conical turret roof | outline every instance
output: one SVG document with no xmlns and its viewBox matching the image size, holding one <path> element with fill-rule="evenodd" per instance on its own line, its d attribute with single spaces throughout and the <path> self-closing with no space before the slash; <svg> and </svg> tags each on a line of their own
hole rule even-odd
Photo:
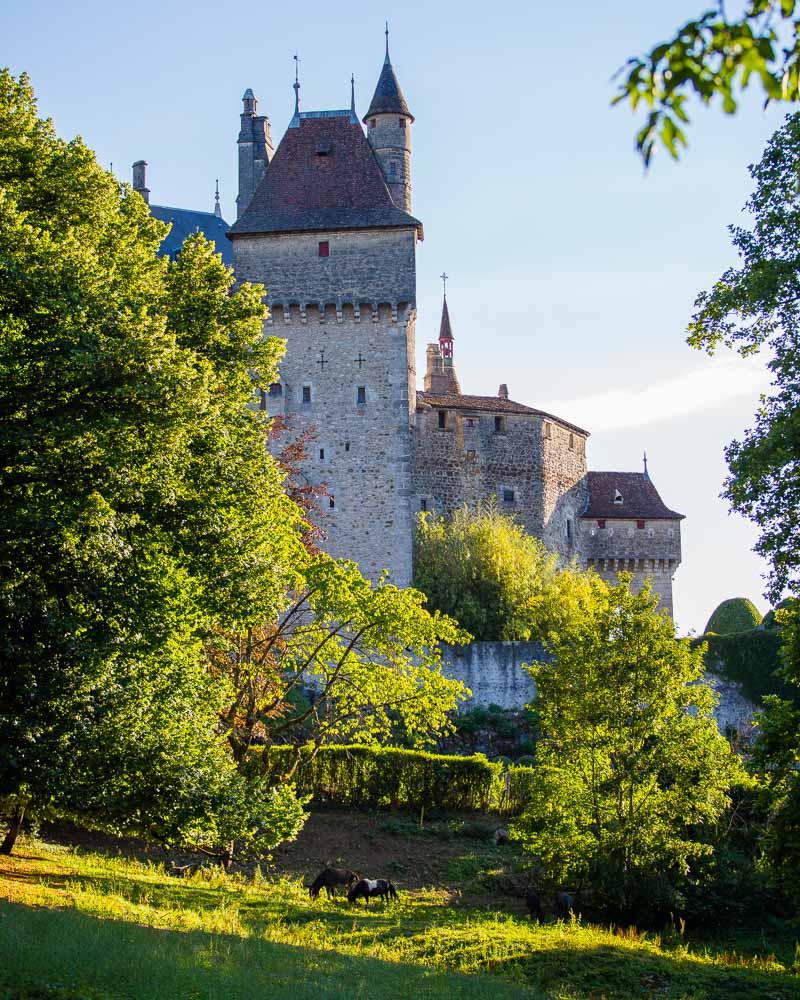
<svg viewBox="0 0 800 1000">
<path fill-rule="evenodd" d="M 378 82 L 368 111 L 363 120 L 377 114 L 397 114 L 407 116 L 414 122 L 414 116 L 410 113 L 387 52 Z"/>
<path fill-rule="evenodd" d="M 443 301 L 443 305 L 439 336 L 439 340 L 452 340 L 453 336 L 451 326 L 447 301 L 446 296 Z"/>
</svg>

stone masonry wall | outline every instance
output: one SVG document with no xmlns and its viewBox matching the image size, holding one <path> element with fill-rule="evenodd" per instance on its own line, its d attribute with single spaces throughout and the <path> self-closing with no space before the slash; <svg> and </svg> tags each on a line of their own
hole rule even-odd
<svg viewBox="0 0 800 1000">
<path fill-rule="evenodd" d="M 414 232 L 400 231 L 262 236 L 233 241 L 237 279 L 264 282 L 272 311 L 266 332 L 287 339 L 287 350 L 280 367 L 280 391 L 266 400 L 270 414 L 285 416 L 291 436 L 312 428 L 315 436 L 302 472 L 312 484 L 326 484 L 332 499 L 322 498 L 321 525 L 326 535 L 322 546 L 332 555 L 356 560 L 367 577 L 377 579 L 385 568 L 395 583 L 408 586 L 412 575 L 411 448 L 410 410 L 414 397 Z M 329 241 L 330 257 L 319 257 L 319 241 Z"/>
<path fill-rule="evenodd" d="M 583 479 L 586 470 L 585 439 L 561 425 L 534 414 L 501 413 L 504 422 L 502 432 L 495 429 L 495 413 L 482 411 L 447 410 L 445 428 L 439 428 L 439 408 L 424 408 L 417 412 L 414 446 L 413 479 L 417 509 L 427 509 L 446 514 L 465 504 L 473 507 L 490 498 L 496 498 L 500 509 L 514 516 L 529 533 L 544 540 L 550 547 L 568 557 L 574 553 L 577 539 L 576 518 L 585 501 Z M 507 491 L 513 491 L 513 500 L 506 499 Z"/>
<path fill-rule="evenodd" d="M 661 606 L 673 614 L 672 580 L 681 558 L 680 522 L 669 520 L 644 520 L 644 528 L 639 528 L 637 520 L 607 519 L 605 528 L 600 527 L 596 520 L 583 519 L 580 523 L 580 554 L 585 565 L 595 570 L 603 578 L 615 584 L 619 571 L 632 573 L 631 589 L 637 594 L 648 577 L 652 580 L 654 592 L 661 595 Z"/>
</svg>

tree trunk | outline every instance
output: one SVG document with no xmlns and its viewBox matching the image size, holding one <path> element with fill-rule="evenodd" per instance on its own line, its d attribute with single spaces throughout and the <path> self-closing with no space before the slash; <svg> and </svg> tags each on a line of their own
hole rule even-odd
<svg viewBox="0 0 800 1000">
<path fill-rule="evenodd" d="M 21 804 L 17 806 L 12 818 L 10 826 L 6 835 L 0 847 L 0 855 L 10 855 L 12 851 L 22 827 L 25 811 L 25 805 Z"/>
</svg>

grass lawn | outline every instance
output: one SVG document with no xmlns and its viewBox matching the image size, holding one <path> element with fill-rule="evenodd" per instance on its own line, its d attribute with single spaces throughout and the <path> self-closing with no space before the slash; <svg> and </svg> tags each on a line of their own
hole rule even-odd
<svg viewBox="0 0 800 1000">
<path fill-rule="evenodd" d="M 555 923 L 535 926 L 517 916 L 449 905 L 446 890 L 419 888 L 402 892 L 398 904 L 351 908 L 343 900 L 311 902 L 298 879 L 263 881 L 203 872 L 188 880 L 174 880 L 160 866 L 26 840 L 12 858 L 0 858 L 0 1000 L 15 998 L 75 1000 L 196 998 L 294 1000 L 306 998 L 488 998 L 499 1000 L 514 998 L 763 998 L 791 1000 L 800 996 L 800 981 L 793 943 L 743 942 L 734 950 L 597 927 Z"/>
</svg>

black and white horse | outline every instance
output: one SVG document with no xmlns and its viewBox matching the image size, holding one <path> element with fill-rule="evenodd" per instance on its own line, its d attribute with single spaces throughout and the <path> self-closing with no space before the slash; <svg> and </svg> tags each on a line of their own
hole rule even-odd
<svg viewBox="0 0 800 1000">
<path fill-rule="evenodd" d="M 397 892 L 392 882 L 385 879 L 361 879 L 351 887 L 348 893 L 348 900 L 351 904 L 356 902 L 359 898 L 363 897 L 367 906 L 371 897 L 379 897 L 385 902 L 389 899 L 398 900 Z"/>
</svg>

